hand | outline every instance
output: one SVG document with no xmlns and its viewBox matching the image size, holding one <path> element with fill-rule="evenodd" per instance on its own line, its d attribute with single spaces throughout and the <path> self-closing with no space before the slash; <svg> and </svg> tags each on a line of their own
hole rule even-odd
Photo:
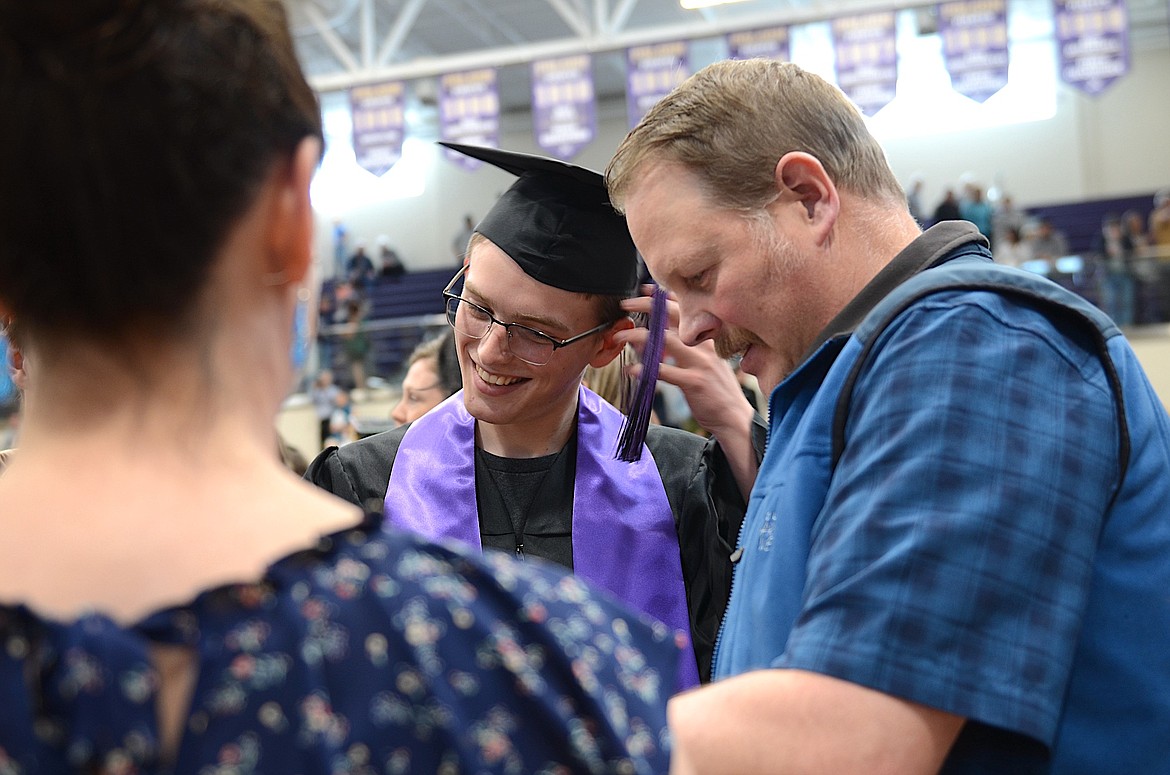
<svg viewBox="0 0 1170 775">
<path fill-rule="evenodd" d="M 747 399 L 730 365 L 716 353 L 714 343 L 708 340 L 693 346 L 686 345 L 678 335 L 679 313 L 677 301 L 671 296 L 667 296 L 667 318 L 662 361 L 659 372 L 659 379 L 679 387 L 683 392 L 695 421 L 718 441 L 735 475 L 736 481 L 745 499 L 749 496 L 758 468 L 758 462 L 751 440 L 751 428 L 756 409 Z M 615 333 L 615 340 L 624 344 L 630 344 L 641 354 L 650 333 L 646 328 L 631 328 Z M 623 300 L 622 305 L 627 312 L 650 314 L 652 303 L 650 295 Z M 636 379 L 643 368 L 639 362 L 628 367 L 629 374 Z M 644 286 L 643 291 L 651 294 L 653 286 Z"/>
<path fill-rule="evenodd" d="M 683 392 L 696 422 L 716 437 L 728 429 L 741 427 L 746 419 L 749 424 L 755 410 L 745 396 L 734 372 L 726 360 L 717 355 L 713 342 L 708 340 L 694 346 L 685 345 L 678 334 L 679 318 L 678 304 L 672 296 L 667 297 L 667 321 L 662 362 L 659 373 L 659 380 L 678 386 Z M 623 330 L 615 335 L 616 341 L 631 344 L 640 355 L 650 333 L 645 327 Z M 628 312 L 650 314 L 652 300 L 649 295 L 624 300 L 622 306 Z M 642 367 L 639 362 L 627 367 L 630 375 L 636 379 L 641 373 Z"/>
</svg>

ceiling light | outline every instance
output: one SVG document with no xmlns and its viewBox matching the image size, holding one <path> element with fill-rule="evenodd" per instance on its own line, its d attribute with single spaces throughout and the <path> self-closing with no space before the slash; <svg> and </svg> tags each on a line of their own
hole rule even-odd
<svg viewBox="0 0 1170 775">
<path fill-rule="evenodd" d="M 745 0 L 680 0 L 680 4 L 683 9 L 692 10 L 744 1 Z"/>
</svg>

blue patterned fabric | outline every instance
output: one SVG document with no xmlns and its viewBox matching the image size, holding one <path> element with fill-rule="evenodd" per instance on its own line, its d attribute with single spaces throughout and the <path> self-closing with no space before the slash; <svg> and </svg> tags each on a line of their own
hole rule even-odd
<svg viewBox="0 0 1170 775">
<path fill-rule="evenodd" d="M 794 628 L 783 663 L 821 666 L 833 675 L 849 674 L 859 683 L 1050 740 L 1056 727 L 1086 599 L 1096 542 L 1119 476 L 1116 414 L 1104 372 L 1086 341 L 1075 347 L 1040 314 L 992 294 L 951 292 L 921 301 L 886 330 L 887 343 L 873 356 L 855 390 L 847 444 L 811 543 L 806 609 L 818 612 Z M 1067 444 L 1069 439 L 1094 439 L 1092 444 Z"/>
<path fill-rule="evenodd" d="M 771 666 L 823 673 L 968 718 L 943 772 L 1162 772 L 1170 760 L 1170 596 L 1170 423 L 1131 349 L 1113 325 L 1088 309 L 1080 320 L 1070 310 L 1082 303 L 1066 296 L 1062 313 L 1026 293 L 1064 294 L 1050 283 L 986 263 L 987 271 L 1026 291 L 1024 296 L 977 290 L 943 290 L 916 301 L 878 334 L 853 387 L 840 461 L 833 467 L 831 433 L 840 392 L 868 336 L 867 328 L 829 340 L 773 393 L 770 441 L 739 541 L 743 551 L 716 656 L 716 678 Z M 1120 424 L 1101 349 L 1117 368 L 1131 438 L 1129 466 L 1122 481 Z M 986 250 L 969 245 L 948 256 L 987 256 Z"/>
<path fill-rule="evenodd" d="M 42 620 L 24 607 L 0 608 L 0 774 L 71 773 L 106 767 L 110 772 L 239 775 L 246 773 L 458 773 L 665 772 L 668 766 L 665 707 L 680 654 L 672 632 L 598 596 L 573 577 L 539 562 L 518 563 L 500 553 L 472 557 L 396 532 L 381 532 L 381 514 L 371 514 L 360 528 L 329 536 L 320 547 L 275 562 L 261 582 L 206 591 L 187 606 L 162 611 L 127 629 L 97 614 L 67 624 Z M 199 675 L 177 759 L 167 767 L 159 760 L 154 702 L 157 680 L 146 651 L 152 643 L 184 644 L 196 650 Z"/>
</svg>

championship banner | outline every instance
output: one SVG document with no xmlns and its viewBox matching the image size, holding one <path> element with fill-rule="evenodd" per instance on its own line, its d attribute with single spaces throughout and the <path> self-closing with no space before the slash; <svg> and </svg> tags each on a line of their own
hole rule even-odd
<svg viewBox="0 0 1170 775">
<path fill-rule="evenodd" d="M 553 156 L 563 160 L 570 160 L 596 137 L 597 116 L 591 60 L 588 53 L 560 58 L 532 62 L 532 109 L 535 138 L 538 146 Z"/>
<path fill-rule="evenodd" d="M 689 76 L 689 55 L 687 42 L 681 41 L 633 47 L 627 50 L 627 106 L 630 128 L 634 127 L 651 107 Z"/>
<path fill-rule="evenodd" d="M 440 133 L 443 141 L 490 147 L 499 147 L 499 100 L 496 81 L 496 71 L 493 67 L 476 70 L 443 75 L 440 79 L 439 98 Z M 444 149 L 446 158 L 469 171 L 477 170 L 483 162 L 449 149 Z"/>
<path fill-rule="evenodd" d="M 785 26 L 731 33 L 727 35 L 727 40 L 730 59 L 738 60 L 760 58 L 782 61 L 790 61 L 789 38 L 789 28 Z"/>
<path fill-rule="evenodd" d="M 1100 94 L 1118 78 L 1128 73 L 1130 66 L 1127 9 L 1124 0 L 1054 0 L 1054 16 L 1061 77 L 1064 82 L 1093 96 Z"/>
<path fill-rule="evenodd" d="M 897 64 L 895 14 L 892 10 L 834 19 L 831 24 L 835 53 L 837 83 L 849 98 L 858 105 L 866 115 L 872 116 L 893 100 L 896 94 Z"/>
<path fill-rule="evenodd" d="M 979 103 L 984 102 L 1008 84 L 1009 51 L 1006 0 L 959 0 L 938 5 L 938 29 L 943 45 L 944 59 L 954 90 Z"/>
<path fill-rule="evenodd" d="M 381 176 L 391 169 L 401 156 L 405 130 L 404 111 L 405 84 L 399 81 L 351 88 L 348 93 L 353 126 L 352 141 L 357 163 L 375 176 Z"/>
</svg>

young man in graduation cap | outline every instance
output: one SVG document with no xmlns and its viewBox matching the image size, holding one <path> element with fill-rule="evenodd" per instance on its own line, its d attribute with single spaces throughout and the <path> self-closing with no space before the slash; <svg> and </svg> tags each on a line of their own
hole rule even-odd
<svg viewBox="0 0 1170 775">
<path fill-rule="evenodd" d="M 709 678 L 714 639 L 729 594 L 731 548 L 745 510 L 745 493 L 759 458 L 763 438 L 729 368 L 713 356 L 730 381 L 699 378 L 707 411 L 729 417 L 722 425 L 735 440 L 731 461 L 720 442 L 675 429 L 651 426 L 632 463 L 614 458 L 624 416 L 579 383 L 586 366 L 601 367 L 616 358 L 627 341 L 640 342 L 622 302 L 637 293 L 638 259 L 623 217 L 612 209 L 600 174 L 556 160 L 488 148 L 447 146 L 508 171 L 518 177 L 474 230 L 466 262 L 446 290 L 448 320 L 455 330 L 464 389 L 412 424 L 320 453 L 305 476 L 316 484 L 359 505 L 384 510 L 389 524 L 425 534 L 556 562 L 691 637 L 696 659 L 687 661 L 681 689 Z M 625 302 L 627 309 L 647 310 L 648 298 Z"/>
</svg>

